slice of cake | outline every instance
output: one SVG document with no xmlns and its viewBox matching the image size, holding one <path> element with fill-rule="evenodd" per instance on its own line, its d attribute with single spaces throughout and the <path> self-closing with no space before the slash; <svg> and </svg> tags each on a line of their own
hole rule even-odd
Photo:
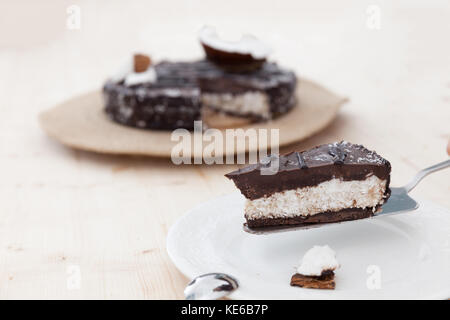
<svg viewBox="0 0 450 320">
<path fill-rule="evenodd" d="M 334 271 L 340 266 L 336 258 L 336 253 L 327 245 L 325 246 L 315 246 L 306 252 L 296 273 L 291 277 L 291 286 L 297 286 L 306 288 L 321 289 L 335 289 Z"/>
<path fill-rule="evenodd" d="M 389 187 L 391 166 L 389 162 L 373 151 L 367 149 L 361 145 L 356 145 L 344 141 L 319 146 L 303 152 L 295 152 L 281 156 L 277 159 L 279 167 L 276 173 L 272 175 L 263 174 L 264 169 L 272 164 L 266 161 L 255 165 L 251 165 L 225 175 L 231 179 L 247 199 L 245 206 L 245 216 L 248 228 L 255 228 L 285 225 L 305 225 L 321 223 L 329 223 L 366 218 L 374 215 L 390 195 Z"/>
</svg>

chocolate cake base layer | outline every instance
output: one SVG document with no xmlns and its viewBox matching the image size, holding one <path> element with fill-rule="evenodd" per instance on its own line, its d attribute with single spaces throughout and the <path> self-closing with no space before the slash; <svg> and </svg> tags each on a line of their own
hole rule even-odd
<svg viewBox="0 0 450 320">
<path fill-rule="evenodd" d="M 319 276 L 308 276 L 302 275 L 297 273 L 292 276 L 290 284 L 292 286 L 296 286 L 305 288 L 320 289 L 335 289 L 334 272 L 329 270 L 324 272 Z"/>
<path fill-rule="evenodd" d="M 267 231 L 267 227 L 278 226 L 291 226 L 295 225 L 299 226 L 329 223 L 335 223 L 345 221 L 362 219 L 372 217 L 378 208 L 378 207 L 373 210 L 373 208 L 367 208 L 363 209 L 359 208 L 349 208 L 334 212 L 326 212 L 317 214 L 310 216 L 300 216 L 281 218 L 269 218 L 251 219 L 247 219 L 247 227 L 252 229 L 263 228 Z"/>
</svg>

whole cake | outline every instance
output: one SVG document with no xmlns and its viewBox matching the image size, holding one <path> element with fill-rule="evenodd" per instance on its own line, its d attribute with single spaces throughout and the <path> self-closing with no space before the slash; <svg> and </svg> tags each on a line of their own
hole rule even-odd
<svg viewBox="0 0 450 320">
<path fill-rule="evenodd" d="M 373 151 L 369 150 L 362 146 L 343 141 L 319 146 L 303 152 L 295 152 L 281 156 L 277 159 L 279 163 L 278 171 L 272 175 L 261 174 L 261 170 L 271 164 L 266 162 L 248 166 L 225 175 L 231 179 L 247 199 L 245 206 L 245 216 L 248 227 L 253 228 L 287 225 L 304 225 L 322 223 L 328 223 L 372 217 L 382 205 L 390 196 L 389 184 L 391 167 L 389 162 Z"/>
<path fill-rule="evenodd" d="M 202 119 L 205 109 L 234 117 L 251 121 L 263 121 L 275 118 L 289 111 L 295 104 L 296 75 L 291 71 L 286 70 L 271 62 L 267 62 L 258 41 L 254 39 L 230 43 L 214 37 L 209 28 L 201 33 L 200 39 L 207 55 L 207 59 L 191 62 L 162 62 L 152 65 L 150 58 L 139 53 L 116 75 L 107 81 L 103 88 L 106 114 L 113 120 L 124 125 L 141 128 L 169 130 L 180 128 L 194 129 L 194 121 Z M 242 44 L 251 43 L 247 47 Z"/>
</svg>

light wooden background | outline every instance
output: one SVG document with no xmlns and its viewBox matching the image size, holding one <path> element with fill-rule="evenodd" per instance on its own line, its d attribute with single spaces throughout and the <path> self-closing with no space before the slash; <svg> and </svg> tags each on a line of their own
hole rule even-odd
<svg viewBox="0 0 450 320">
<path fill-rule="evenodd" d="M 195 33 L 202 24 L 211 24 L 230 34 L 242 30 L 256 34 L 277 48 L 273 58 L 314 80 L 351 99 L 332 126 L 313 138 L 282 150 L 303 149 L 322 143 L 343 139 L 368 146 L 390 160 L 393 166 L 392 185 L 403 185 L 419 169 L 446 159 L 445 146 L 450 137 L 450 11 L 448 0 L 418 1 L 341 1 L 195 1 L 47 1 L 3 0 L 0 7 L 0 298 L 136 298 L 141 299 L 180 298 L 187 281 L 170 262 L 165 250 L 165 238 L 169 228 L 183 212 L 204 201 L 235 190 L 234 186 L 222 176 L 235 166 L 174 166 L 168 160 L 98 155 L 66 148 L 46 137 L 37 124 L 37 113 L 75 95 L 100 87 L 104 79 L 115 70 L 123 59 L 136 50 L 147 51 L 155 58 L 188 59 L 202 55 Z M 425 179 L 412 194 L 450 208 L 450 169 Z M 72 3 L 81 7 L 81 30 L 66 29 L 66 9 Z M 367 9 L 372 3 L 380 8 L 380 30 L 367 27 Z"/>
</svg>

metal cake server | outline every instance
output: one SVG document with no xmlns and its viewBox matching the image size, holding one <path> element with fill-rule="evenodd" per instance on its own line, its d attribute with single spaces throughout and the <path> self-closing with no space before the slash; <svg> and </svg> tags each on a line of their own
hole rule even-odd
<svg viewBox="0 0 450 320">
<path fill-rule="evenodd" d="M 226 274 L 222 273 L 209 273 L 197 277 L 192 280 L 187 286 L 184 291 L 185 296 L 186 300 L 216 300 L 225 297 L 238 288 L 238 284 L 237 280 L 230 276 Z"/>
<path fill-rule="evenodd" d="M 392 215 L 406 212 L 414 210 L 418 208 L 419 204 L 412 198 L 408 194 L 422 179 L 431 173 L 450 167 L 450 159 L 449 159 L 419 171 L 411 181 L 403 187 L 391 188 L 391 195 L 387 202 L 381 208 L 382 211 L 374 215 L 373 217 Z M 349 223 L 356 220 L 346 221 L 333 223 L 315 224 L 304 226 L 286 226 L 258 228 L 250 228 L 244 223 L 244 231 L 252 234 L 263 235 L 282 232 L 301 230 L 316 228 L 329 225 L 333 225 L 337 223 Z"/>
</svg>

